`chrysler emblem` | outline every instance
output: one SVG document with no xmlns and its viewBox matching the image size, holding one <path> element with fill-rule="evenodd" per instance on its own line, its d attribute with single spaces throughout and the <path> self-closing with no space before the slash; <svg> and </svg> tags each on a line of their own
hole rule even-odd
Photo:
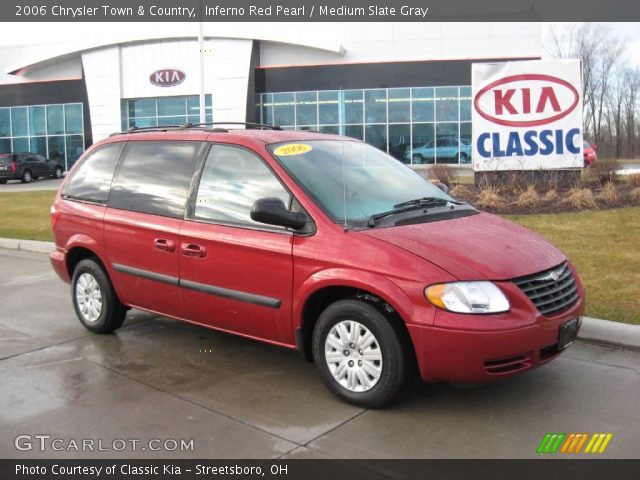
<svg viewBox="0 0 640 480">
<path fill-rule="evenodd" d="M 556 282 L 560 279 L 561 276 L 564 272 L 566 267 L 564 266 L 559 269 L 548 273 L 544 275 L 537 278 L 536 281 L 551 281 L 549 280 Z"/>
</svg>

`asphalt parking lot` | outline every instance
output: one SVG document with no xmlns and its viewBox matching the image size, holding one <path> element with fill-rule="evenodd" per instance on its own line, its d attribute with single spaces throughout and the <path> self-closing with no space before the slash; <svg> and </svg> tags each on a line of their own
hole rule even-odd
<svg viewBox="0 0 640 480">
<path fill-rule="evenodd" d="M 0 193 L 5 192 L 39 191 L 40 190 L 57 190 L 62 182 L 62 179 L 44 178 L 33 180 L 33 181 L 27 184 L 25 184 L 18 180 L 10 180 L 5 184 L 0 184 Z"/>
<path fill-rule="evenodd" d="M 114 335 L 101 336 L 88 333 L 76 319 L 70 302 L 68 286 L 56 278 L 46 255 L 0 249 L 0 454 L 0 458 L 152 458 L 490 458 L 532 458 L 545 432 L 611 432 L 614 436 L 602 458 L 638 458 L 640 413 L 640 353 L 578 343 L 556 361 L 537 370 L 496 384 L 475 388 L 416 384 L 403 399 L 383 411 L 364 410 L 345 404 L 326 392 L 312 365 L 303 362 L 297 353 L 133 310 L 124 326 Z M 102 439 L 109 443 L 116 438 L 154 439 L 193 439 L 194 451 L 166 453 L 150 451 L 94 452 L 17 450 L 13 439 L 21 435 L 47 434 L 64 439 Z M 594 458 L 585 453 L 578 458 Z"/>
</svg>

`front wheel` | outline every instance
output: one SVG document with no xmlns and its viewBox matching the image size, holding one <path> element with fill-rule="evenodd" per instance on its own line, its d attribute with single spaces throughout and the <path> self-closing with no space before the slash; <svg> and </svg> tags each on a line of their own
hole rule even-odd
<svg viewBox="0 0 640 480">
<path fill-rule="evenodd" d="M 5 184 L 7 183 L 7 179 L 0 179 L 0 184 Z"/>
<path fill-rule="evenodd" d="M 339 301 L 329 306 L 321 315 L 314 330 L 313 341 L 313 354 L 315 363 L 325 384 L 329 390 L 344 400 L 361 407 L 380 408 L 395 399 L 407 383 L 411 372 L 408 346 L 404 344 L 402 336 L 387 317 L 371 305 L 362 301 L 348 299 Z"/>
<path fill-rule="evenodd" d="M 62 178 L 63 174 L 63 171 L 61 167 L 56 167 L 54 174 L 54 178 L 58 179 Z"/>
<path fill-rule="evenodd" d="M 108 277 L 100 264 L 93 259 L 86 259 L 79 262 L 74 271 L 72 281 L 72 300 L 77 316 L 85 328 L 96 333 L 109 333 L 120 327 L 124 321 L 126 314 L 126 309 L 119 301 Z"/>
</svg>

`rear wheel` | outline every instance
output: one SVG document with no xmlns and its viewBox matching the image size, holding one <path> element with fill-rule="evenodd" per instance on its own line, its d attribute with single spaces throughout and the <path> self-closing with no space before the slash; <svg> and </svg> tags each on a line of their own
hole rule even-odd
<svg viewBox="0 0 640 480">
<path fill-rule="evenodd" d="M 30 183 L 33 179 L 31 171 L 27 169 L 28 170 L 24 170 L 24 171 L 21 178 L 22 183 Z"/>
<path fill-rule="evenodd" d="M 109 279 L 106 273 L 98 262 L 93 259 L 86 259 L 79 262 L 74 271 L 72 282 L 72 300 L 77 315 L 80 321 L 88 330 L 98 333 L 109 333 L 120 327 L 124 321 L 126 314 L 126 308 L 122 305 L 117 297 Z"/>
<path fill-rule="evenodd" d="M 412 155 L 413 163 L 421 164 L 424 163 L 424 158 L 421 154 L 417 153 L 416 153 Z"/>
<path fill-rule="evenodd" d="M 63 171 L 61 167 L 56 167 L 54 174 L 54 178 L 59 179 L 62 177 L 63 173 Z"/>
<path fill-rule="evenodd" d="M 348 299 L 339 301 L 329 306 L 321 315 L 315 327 L 313 339 L 313 351 L 314 361 L 327 388 L 342 399 L 362 407 L 379 408 L 394 400 L 403 389 L 411 375 L 411 364 L 408 349 L 403 343 L 402 336 L 387 317 L 371 305 L 362 301 Z"/>
<path fill-rule="evenodd" d="M 0 184 L 5 184 L 7 183 L 7 179 L 0 179 Z"/>
</svg>

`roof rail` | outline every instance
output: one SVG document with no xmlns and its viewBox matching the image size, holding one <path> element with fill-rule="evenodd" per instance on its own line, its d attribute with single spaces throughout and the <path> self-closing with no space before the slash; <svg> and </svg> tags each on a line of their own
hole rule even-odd
<svg viewBox="0 0 640 480">
<path fill-rule="evenodd" d="M 181 125 L 164 125 L 144 127 L 131 127 L 124 131 L 111 134 L 111 136 L 136 133 L 160 131 L 179 130 L 185 130 L 189 129 L 202 130 L 216 132 L 228 132 L 228 130 L 220 128 L 216 128 L 210 129 L 205 127 L 220 125 L 242 125 L 254 129 L 282 130 L 281 126 L 250 122 L 207 122 L 203 123 L 188 123 Z"/>
</svg>

